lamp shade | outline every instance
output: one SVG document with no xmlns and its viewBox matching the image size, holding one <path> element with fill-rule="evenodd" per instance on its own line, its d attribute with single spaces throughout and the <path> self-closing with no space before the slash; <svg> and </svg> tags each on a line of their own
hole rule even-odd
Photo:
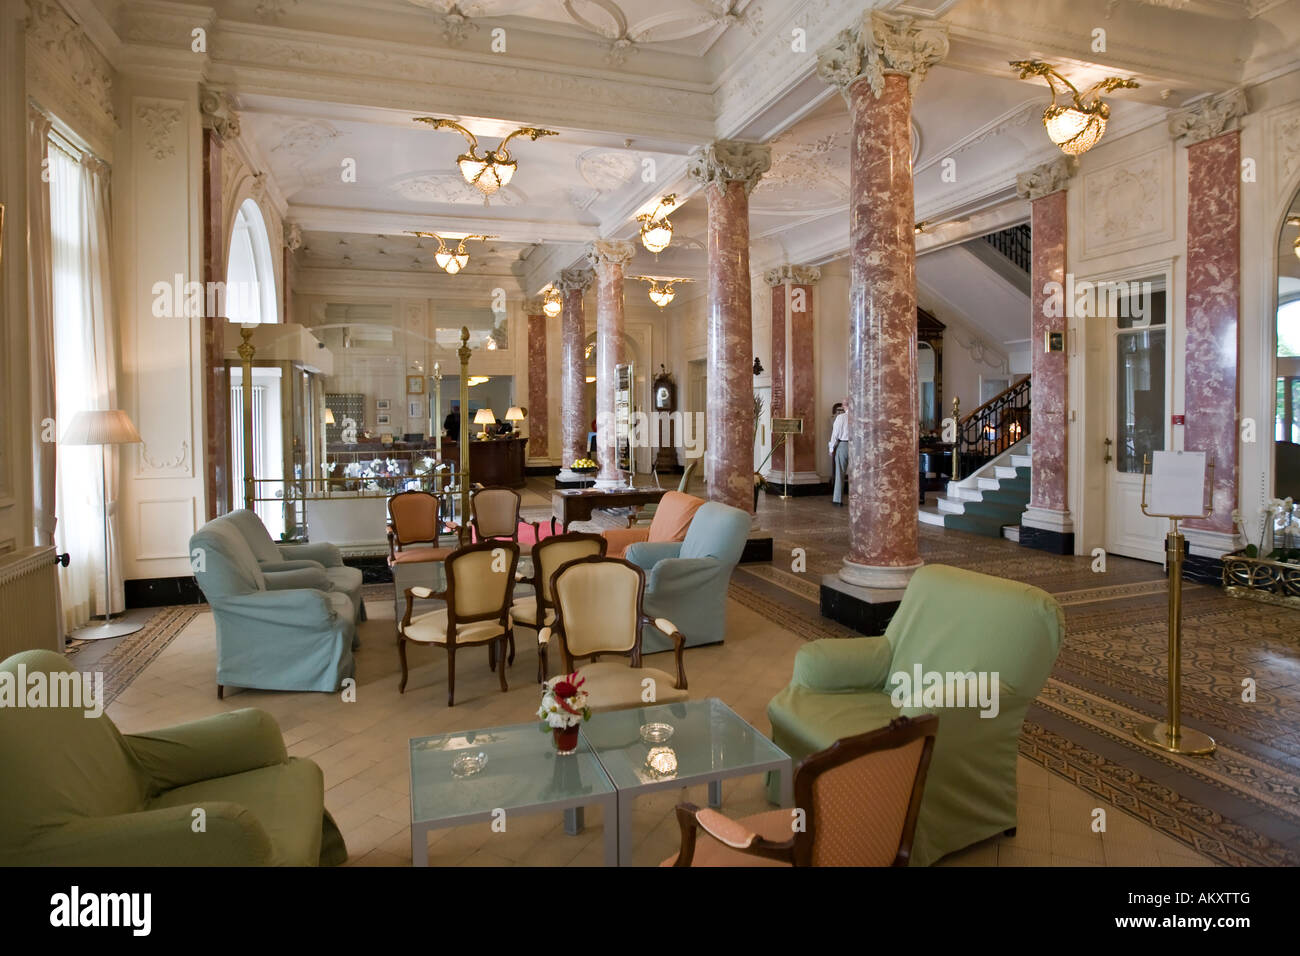
<svg viewBox="0 0 1300 956">
<path fill-rule="evenodd" d="M 131 420 L 125 411 L 116 409 L 77 412 L 64 433 L 62 443 L 68 445 L 97 445 L 139 443 L 142 439 Z"/>
<path fill-rule="evenodd" d="M 337 424 L 332 409 L 327 407 L 325 410 L 324 423 L 330 425 Z"/>
<path fill-rule="evenodd" d="M 485 407 L 477 410 L 475 414 L 474 424 L 487 425 L 495 424 L 496 418 L 491 409 Z"/>
<path fill-rule="evenodd" d="M 505 414 L 505 421 L 523 421 L 525 416 L 521 408 L 517 406 L 511 406 Z"/>
</svg>

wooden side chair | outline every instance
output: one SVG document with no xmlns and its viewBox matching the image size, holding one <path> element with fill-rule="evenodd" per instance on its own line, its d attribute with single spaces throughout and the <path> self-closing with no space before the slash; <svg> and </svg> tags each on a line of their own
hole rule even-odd
<svg viewBox="0 0 1300 956">
<path fill-rule="evenodd" d="M 520 520 L 521 495 L 514 489 L 502 486 L 477 486 L 470 496 L 470 511 L 469 524 L 477 541 L 498 540 L 510 540 L 520 545 L 523 553 L 529 553 L 532 544 L 543 537 L 540 522 Z M 556 528 L 554 517 L 550 521 L 550 534 L 554 535 Z M 520 535 L 523 527 L 531 530 L 531 535 Z"/>
<path fill-rule="evenodd" d="M 454 705 L 455 661 L 456 651 L 463 646 L 488 644 L 490 669 L 498 670 L 501 691 L 508 690 L 505 672 L 507 648 L 512 640 L 511 604 L 519 555 L 518 545 L 503 541 L 489 541 L 457 549 L 448 556 L 445 563 L 447 585 L 443 592 L 421 587 L 406 588 L 406 607 L 399 629 L 399 653 L 402 670 L 399 692 L 404 693 L 408 677 L 406 646 L 408 642 L 445 647 L 448 655 L 448 707 Z M 415 598 L 444 600 L 447 606 L 411 618 Z"/>
<path fill-rule="evenodd" d="M 554 601 L 550 586 L 554 573 L 567 562 L 590 556 L 604 556 L 606 552 L 606 539 L 598 534 L 573 532 L 541 539 L 532 549 L 533 576 L 529 577 L 518 576 L 516 581 L 533 585 L 535 594 L 515 599 L 511 611 L 514 622 L 534 629 L 538 634 L 538 682 L 547 679 L 548 663 L 547 654 L 549 633 L 545 629 L 553 625 L 555 620 Z"/>
<path fill-rule="evenodd" d="M 389 565 L 443 561 L 454 549 L 440 546 L 440 536 L 443 531 L 441 512 L 442 499 L 439 495 L 423 491 L 413 490 L 398 493 L 387 499 L 388 519 L 387 536 L 390 550 Z M 407 549 L 411 545 L 430 545 L 430 547 L 419 547 Z"/>
<path fill-rule="evenodd" d="M 652 621 L 642 612 L 646 578 L 642 569 L 622 559 L 591 555 L 565 564 L 552 575 L 550 586 L 555 612 L 555 624 L 539 633 L 539 643 L 549 643 L 552 634 L 558 638 L 566 673 L 577 671 L 584 679 L 592 711 L 609 711 L 686 700 L 688 687 L 683 661 L 685 638 L 670 621 L 662 618 Z M 676 677 L 654 668 L 642 666 L 641 627 L 652 623 L 674 642 Z M 627 664 L 597 660 L 600 655 L 617 655 L 629 658 Z M 652 699 L 645 698 L 646 678 L 654 681 Z M 574 662 L 584 658 L 590 660 L 578 670 Z"/>
<path fill-rule="evenodd" d="M 927 714 L 915 718 L 897 717 L 888 726 L 836 741 L 832 746 L 809 756 L 799 765 L 794 778 L 794 804 L 804 812 L 798 827 L 794 809 L 774 810 L 735 820 L 715 811 L 684 803 L 676 807 L 681 833 L 680 851 L 661 866 L 907 866 L 939 720 L 938 716 Z"/>
</svg>

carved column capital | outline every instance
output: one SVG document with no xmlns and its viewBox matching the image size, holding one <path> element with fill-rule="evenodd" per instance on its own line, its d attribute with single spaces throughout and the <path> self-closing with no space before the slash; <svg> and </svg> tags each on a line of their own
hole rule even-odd
<svg viewBox="0 0 1300 956">
<path fill-rule="evenodd" d="M 303 246 L 303 236 L 302 229 L 299 223 L 295 222 L 289 222 L 285 224 L 284 245 L 291 253 L 296 252 Z"/>
<path fill-rule="evenodd" d="M 764 279 L 767 284 L 773 287 L 784 284 L 803 285 L 812 285 L 820 280 L 821 273 L 819 268 L 811 266 L 787 265 L 768 270 L 764 273 Z"/>
<path fill-rule="evenodd" d="M 1062 156 L 1017 175 L 1016 190 L 1018 196 L 1032 201 L 1066 188 L 1068 181 L 1078 169 L 1079 162 L 1076 156 Z"/>
<path fill-rule="evenodd" d="M 852 86 L 860 79 L 865 78 L 877 99 L 883 94 L 885 74 L 892 73 L 907 75 L 912 93 L 931 66 L 941 61 L 949 53 L 948 26 L 935 21 L 873 11 L 865 15 L 858 26 L 841 31 L 836 38 L 818 51 L 818 76 L 838 89 L 847 100 Z"/>
<path fill-rule="evenodd" d="M 594 240 L 588 254 L 588 259 L 597 270 L 613 266 L 621 268 L 627 265 L 631 260 L 635 252 L 635 247 L 631 242 L 622 240 Z"/>
<path fill-rule="evenodd" d="M 571 292 L 584 292 L 594 280 L 594 273 L 592 269 L 587 267 L 565 269 L 561 271 L 559 278 L 553 285 L 563 294 Z"/>
<path fill-rule="evenodd" d="M 1182 137 L 1189 146 L 1215 137 L 1237 128 L 1239 119 L 1249 111 L 1246 94 L 1244 88 L 1237 88 L 1216 96 L 1207 96 L 1199 100 L 1187 109 L 1175 113 L 1169 120 L 1169 129 L 1174 138 Z"/>
<path fill-rule="evenodd" d="M 212 87 L 202 86 L 199 93 L 199 105 L 203 127 L 214 131 L 219 139 L 224 142 L 239 138 L 240 132 L 240 119 L 232 98 L 223 90 Z"/>
<path fill-rule="evenodd" d="M 688 175 L 704 185 L 736 181 L 743 182 L 746 195 L 752 192 L 761 177 L 771 166 L 771 147 L 766 145 L 734 140 L 718 140 L 706 146 L 696 148 L 692 153 L 687 168 Z"/>
</svg>

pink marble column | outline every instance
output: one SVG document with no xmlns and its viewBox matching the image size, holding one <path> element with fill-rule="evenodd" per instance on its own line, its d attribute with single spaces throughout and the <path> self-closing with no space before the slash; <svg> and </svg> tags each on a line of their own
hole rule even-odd
<svg viewBox="0 0 1300 956">
<path fill-rule="evenodd" d="M 1049 302 L 1053 289 L 1059 290 L 1066 281 L 1067 183 L 1077 166 L 1077 161 L 1063 156 L 1017 176 L 1017 194 L 1031 202 L 1031 382 L 1031 488 L 1029 505 L 1020 522 L 1022 546 L 1059 553 L 1074 553 L 1073 526 L 1068 503 L 1068 354 L 1066 350 L 1048 352 L 1045 343 L 1050 332 L 1065 336 L 1067 322 Z"/>
<path fill-rule="evenodd" d="M 918 392 L 916 362 L 916 294 L 913 182 L 911 159 L 911 105 L 913 89 L 929 67 L 947 53 L 947 31 L 938 23 L 872 12 L 866 15 L 858 28 L 842 33 L 835 43 L 819 52 L 819 73 L 840 88 L 848 102 L 852 135 L 850 165 L 850 327 L 848 383 L 850 551 L 838 576 L 848 584 L 872 588 L 903 588 L 921 563 L 918 547 Z"/>
<path fill-rule="evenodd" d="M 767 272 L 764 279 L 772 288 L 772 322 L 771 335 L 772 415 L 778 417 L 803 418 L 803 432 L 791 438 L 773 453 L 765 475 L 778 484 L 785 483 L 787 454 L 790 458 L 790 484 L 817 484 L 820 480 L 816 468 L 816 405 L 815 330 L 813 286 L 820 278 L 820 270 L 814 267 L 787 265 Z"/>
<path fill-rule="evenodd" d="M 585 335 L 584 295 L 594 276 L 589 268 L 564 269 L 555 285 L 564 298 L 561 316 L 561 469 L 557 479 L 563 482 L 576 482 L 584 477 L 571 471 L 570 467 L 575 460 L 586 456 L 589 421 L 586 410 L 584 341 Z"/>
<path fill-rule="evenodd" d="M 597 458 L 600 468 L 596 482 L 596 487 L 614 487 L 624 483 L 623 473 L 617 468 L 614 410 L 616 366 L 624 363 L 624 270 L 634 253 L 634 246 L 627 241 L 596 240 L 589 255 L 595 269 L 597 285 Z"/>
<path fill-rule="evenodd" d="M 528 430 L 527 457 L 531 459 L 549 459 L 549 425 L 548 402 L 549 387 L 547 353 L 547 319 L 540 299 L 531 299 L 526 304 L 528 335 L 528 405 L 526 422 Z"/>
<path fill-rule="evenodd" d="M 707 245 L 708 265 L 707 361 L 708 369 L 706 432 L 706 464 L 709 498 L 752 514 L 754 481 L 753 348 L 749 252 L 748 195 L 770 165 L 770 147 L 724 139 L 694 151 L 687 173 L 703 184 L 708 207 Z"/>
<path fill-rule="evenodd" d="M 1188 146 L 1188 186 L 1185 408 L 1184 450 L 1203 451 L 1214 465 L 1213 512 L 1208 519 L 1185 522 L 1188 532 L 1207 531 L 1230 535 L 1235 531 L 1231 515 L 1238 502 L 1238 371 L 1240 287 L 1240 132 L 1235 130 Z M 1230 549 L 1233 542 L 1220 540 L 1218 554 Z M 1198 535 L 1188 534 L 1195 545 Z"/>
</svg>

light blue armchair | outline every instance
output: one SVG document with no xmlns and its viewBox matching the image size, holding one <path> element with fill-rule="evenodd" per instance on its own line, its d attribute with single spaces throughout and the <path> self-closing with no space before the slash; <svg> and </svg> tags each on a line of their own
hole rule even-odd
<svg viewBox="0 0 1300 956">
<path fill-rule="evenodd" d="M 343 565 L 340 549 L 332 543 L 276 544 L 256 513 L 246 508 L 231 511 L 227 516 L 242 535 L 264 573 L 275 573 L 295 570 L 320 568 L 324 571 L 332 590 L 347 594 L 354 607 L 356 621 L 365 621 L 367 617 L 362 595 L 363 576 L 361 570 Z M 293 586 L 315 586 L 309 584 Z"/>
<path fill-rule="evenodd" d="M 346 592 L 332 590 L 325 568 L 311 566 L 264 572 L 234 518 L 228 514 L 207 523 L 190 538 L 191 563 L 198 584 L 212 608 L 216 627 L 218 697 L 224 696 L 224 686 L 278 690 L 333 692 L 355 671 L 352 650 L 356 645 L 355 606 Z"/>
<path fill-rule="evenodd" d="M 624 557 L 647 572 L 644 608 L 647 617 L 670 619 L 685 637 L 687 647 L 723 642 L 725 634 L 725 610 L 730 577 L 742 554 L 751 525 L 750 514 L 717 502 L 707 502 L 696 511 L 684 540 L 680 542 L 640 542 L 629 545 Z M 656 628 L 647 625 L 643 633 L 643 650 L 647 654 L 673 648 L 671 639 Z"/>
</svg>

